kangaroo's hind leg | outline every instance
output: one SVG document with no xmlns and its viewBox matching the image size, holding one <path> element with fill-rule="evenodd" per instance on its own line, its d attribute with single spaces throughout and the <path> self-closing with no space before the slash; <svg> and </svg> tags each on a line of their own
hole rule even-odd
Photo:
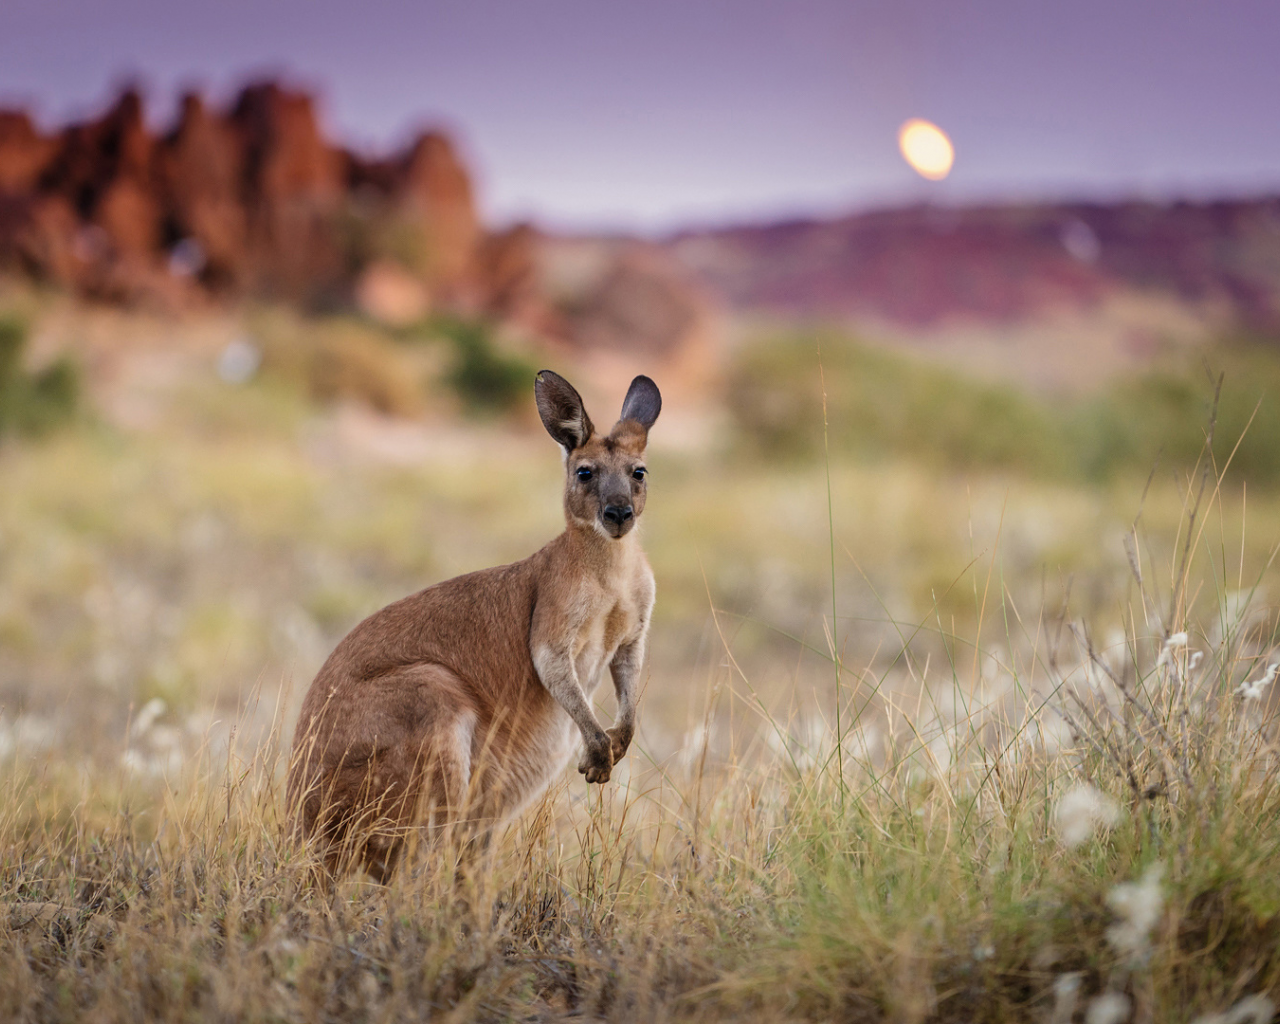
<svg viewBox="0 0 1280 1024">
<path fill-rule="evenodd" d="M 407 665 L 378 677 L 340 688 L 334 698 L 311 720 L 290 779 L 292 801 L 298 806 L 300 832 L 335 879 L 353 868 L 362 868 L 380 882 L 391 877 L 408 841 L 424 838 L 435 844 L 446 825 L 464 815 L 471 778 L 471 743 L 478 718 L 460 679 L 441 665 Z"/>
<path fill-rule="evenodd" d="M 472 750 L 478 719 L 466 698 L 460 679 L 440 665 L 407 666 L 378 681 L 378 692 L 398 698 L 402 729 L 394 730 L 396 742 L 382 746 L 365 770 L 363 807 L 366 826 L 358 856 L 361 866 L 379 883 L 389 879 L 410 845 L 421 843 L 438 851 L 458 828 L 469 824 L 469 796 L 472 772 Z M 412 706 L 405 709 L 405 694 L 413 694 Z"/>
</svg>

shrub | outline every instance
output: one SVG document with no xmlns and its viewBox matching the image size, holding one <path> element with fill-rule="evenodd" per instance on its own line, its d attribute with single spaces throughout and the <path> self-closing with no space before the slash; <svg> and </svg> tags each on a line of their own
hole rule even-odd
<svg viewBox="0 0 1280 1024">
<path fill-rule="evenodd" d="M 745 447 L 770 458 L 820 457 L 823 450 L 822 411 L 824 385 L 831 452 L 874 457 L 906 456 L 948 467 L 1010 469 L 1041 477 L 1107 480 L 1121 473 L 1147 473 L 1159 459 L 1179 466 L 1195 461 L 1204 441 L 1206 417 L 1222 377 L 1214 458 L 1222 466 L 1230 457 L 1232 477 L 1262 484 L 1280 483 L 1280 359 L 1270 347 L 1231 340 L 1199 351 L 1194 359 L 1175 360 L 1142 373 L 1117 378 L 1083 399 L 1035 395 L 1010 384 L 985 381 L 899 353 L 868 347 L 833 331 L 808 336 L 773 338 L 745 349 L 731 372 L 728 402 Z"/>
<path fill-rule="evenodd" d="M 440 322 L 436 328 L 453 342 L 456 358 L 447 379 L 465 404 L 475 412 L 506 412 L 526 398 L 537 369 L 524 359 L 503 352 L 496 344 L 491 326 L 481 320 L 454 320 Z"/>
<path fill-rule="evenodd" d="M 0 434 L 12 431 L 31 434 L 42 433 L 69 419 L 76 409 L 79 393 L 79 378 L 73 363 L 63 358 L 34 373 L 25 372 L 21 363 L 27 337 L 26 324 L 15 318 L 0 319 Z"/>
<path fill-rule="evenodd" d="M 766 455 L 791 457 L 822 453 L 823 392 L 824 388 L 831 450 L 870 456 L 909 455 L 954 466 L 989 466 L 1031 469 L 1060 463 L 1068 456 L 1051 414 L 1011 385 L 982 382 L 890 352 L 865 347 L 833 331 L 817 337 L 776 339 L 746 350 L 731 373 L 728 404 L 747 444 Z"/>
</svg>

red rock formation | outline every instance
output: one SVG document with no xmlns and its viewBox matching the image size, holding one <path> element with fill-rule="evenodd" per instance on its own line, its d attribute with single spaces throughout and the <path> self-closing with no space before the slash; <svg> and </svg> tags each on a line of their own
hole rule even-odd
<svg viewBox="0 0 1280 1024">
<path fill-rule="evenodd" d="M 498 317 L 522 324 L 536 333 L 556 333 L 556 327 L 541 287 L 538 270 L 539 235 L 530 224 L 518 224 L 510 229 L 489 235 L 479 249 L 477 262 L 480 279 L 486 282 L 488 290 L 488 308 Z"/>
<path fill-rule="evenodd" d="M 419 225 L 426 243 L 426 264 L 429 275 L 447 282 L 459 281 L 471 269 L 482 234 L 476 210 L 469 176 L 447 138 L 437 131 L 421 135 L 410 149 L 402 163 L 402 178 L 397 191 L 396 200 L 400 213 Z"/>
<path fill-rule="evenodd" d="M 241 94 L 229 118 L 240 139 L 250 251 L 249 272 L 253 290 L 284 297 L 309 298 L 340 289 L 345 269 L 335 224 L 343 197 L 342 162 L 339 152 L 327 144 L 320 133 L 311 98 L 268 82 L 247 87 Z"/>
<path fill-rule="evenodd" d="M 161 147 L 160 174 L 170 215 L 172 232 L 197 244 L 204 262 L 195 270 L 210 287 L 236 289 L 246 284 L 248 233 L 247 214 L 242 200 L 243 178 L 243 154 L 239 136 L 225 120 L 209 112 L 201 97 L 191 92 L 183 97 L 178 123 Z"/>
<path fill-rule="evenodd" d="M 16 195 L 29 193 L 33 190 L 40 176 L 55 154 L 57 146 L 56 140 L 40 136 L 28 115 L 18 111 L 0 111 L 0 194 Z"/>
<path fill-rule="evenodd" d="M 22 112 L 0 112 L 0 269 L 6 266 L 103 298 L 178 295 L 195 287 L 229 295 L 253 294 L 329 304 L 349 302 L 366 267 L 396 265 L 420 280 L 424 295 L 479 314 L 510 303 L 510 257 L 502 284 L 486 280 L 488 242 L 477 215 L 469 175 L 448 139 L 440 133 L 425 133 L 403 152 L 384 160 L 369 160 L 331 144 L 323 134 L 311 96 L 262 81 L 246 87 L 225 113 L 210 110 L 198 95 L 185 96 L 176 125 L 159 139 L 147 131 L 141 95 L 130 88 L 101 117 L 71 125 L 55 137 L 45 137 Z"/>
</svg>

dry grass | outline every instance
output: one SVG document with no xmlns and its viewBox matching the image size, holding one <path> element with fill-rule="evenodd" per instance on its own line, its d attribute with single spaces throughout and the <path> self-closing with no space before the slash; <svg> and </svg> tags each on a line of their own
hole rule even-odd
<svg viewBox="0 0 1280 1024">
<path fill-rule="evenodd" d="M 0 829 L 0 1006 L 7 1019 L 195 1020 L 614 1019 L 1064 1020 L 1104 994 L 1121 999 L 1134 1020 L 1185 1020 L 1280 990 L 1280 793 L 1266 704 L 1238 693 L 1273 654 L 1249 617 L 1199 659 L 1185 646 L 1129 636 L 1120 652 L 1072 657 L 1073 669 L 1050 668 L 1026 698 L 929 720 L 920 707 L 878 726 L 855 716 L 836 771 L 837 736 L 796 722 L 767 722 L 775 741 L 752 744 L 725 762 L 700 743 L 605 790 L 563 785 L 480 860 L 459 860 L 451 849 L 422 850 L 386 889 L 352 879 L 331 896 L 310 889 L 306 857 L 284 838 L 277 729 L 251 743 L 222 742 L 172 774 L 78 772 L 65 753 L 12 763 Z M 139 721 L 130 738 L 137 748 L 156 725 Z M 941 713 L 945 686 L 923 698 Z"/>
</svg>

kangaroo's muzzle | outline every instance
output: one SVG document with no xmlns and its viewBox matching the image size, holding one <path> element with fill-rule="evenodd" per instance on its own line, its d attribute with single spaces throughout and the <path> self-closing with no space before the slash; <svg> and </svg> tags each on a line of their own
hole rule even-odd
<svg viewBox="0 0 1280 1024">
<path fill-rule="evenodd" d="M 632 505 L 617 505 L 611 504 L 605 506 L 601 514 L 607 531 L 614 537 L 620 537 L 628 531 L 634 522 L 634 511 Z"/>
</svg>

